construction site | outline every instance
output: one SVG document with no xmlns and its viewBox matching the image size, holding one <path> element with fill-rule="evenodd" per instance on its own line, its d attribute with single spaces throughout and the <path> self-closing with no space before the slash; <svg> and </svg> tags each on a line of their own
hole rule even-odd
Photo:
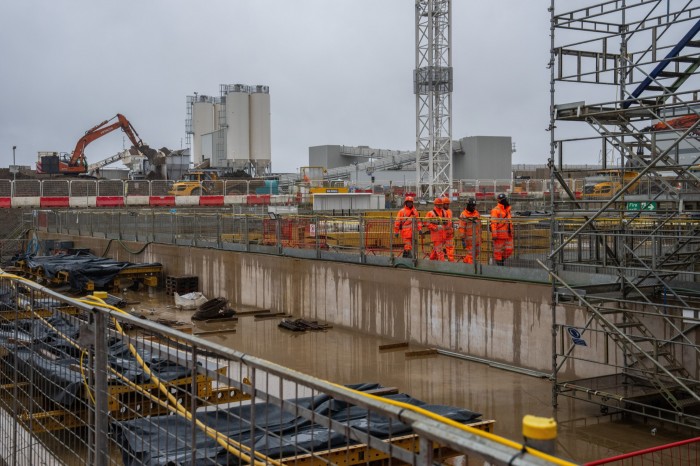
<svg viewBox="0 0 700 466">
<path fill-rule="evenodd" d="M 158 465 L 288 464 L 553 465 L 700 464 L 700 107 L 700 1 L 620 0 L 570 2 L 550 0 L 549 107 L 534 110 L 549 115 L 549 156 L 539 164 L 514 166 L 510 136 L 453 136 L 453 72 L 451 0 L 416 0 L 414 90 L 416 111 L 415 149 L 403 150 L 341 145 L 309 146 L 309 161 L 295 173 L 274 173 L 270 135 L 270 86 L 221 83 L 218 97 L 197 93 L 186 97 L 186 150 L 150 149 L 122 113 L 89 129 L 70 153 L 39 152 L 35 170 L 16 170 L 0 182 L 0 220 L 5 226 L 0 245 L 0 464 Z M 89 143 L 119 128 L 133 145 L 126 151 L 90 164 L 84 150 Z M 427 213 L 452 202 L 452 251 L 437 243 Z M 492 208 L 503 199 L 510 202 L 510 253 L 503 257 Z M 419 214 L 401 224 L 397 212 L 410 197 Z M 459 213 L 469 205 L 482 214 L 467 222 Z M 115 161 L 129 167 L 124 174 L 106 175 Z M 599 164 L 581 164 L 587 153 L 600 153 Z"/>
</svg>

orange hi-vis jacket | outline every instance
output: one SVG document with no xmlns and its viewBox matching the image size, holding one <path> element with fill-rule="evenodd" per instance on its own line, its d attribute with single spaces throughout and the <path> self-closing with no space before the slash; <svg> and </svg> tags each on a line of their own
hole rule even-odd
<svg viewBox="0 0 700 466">
<path fill-rule="evenodd" d="M 454 238 L 454 226 L 452 222 L 453 215 L 451 209 L 443 209 L 443 218 L 448 219 L 443 222 L 444 227 L 445 231 L 445 238 L 448 240 Z"/>
<path fill-rule="evenodd" d="M 475 233 L 477 242 L 480 238 L 480 222 L 479 224 L 480 216 L 479 211 L 475 209 L 473 212 L 469 212 L 466 208 L 460 214 L 459 230 L 463 238 L 470 240 Z"/>
<path fill-rule="evenodd" d="M 432 232 L 430 233 L 439 232 L 441 233 L 444 228 L 444 213 L 443 209 L 434 208 L 426 214 L 426 220 L 427 228 Z"/>
<path fill-rule="evenodd" d="M 400 231 L 402 237 L 407 238 L 412 237 L 413 229 L 413 218 L 416 218 L 416 231 L 418 231 L 422 228 L 422 224 L 419 218 L 419 213 L 415 207 L 409 208 L 405 206 L 398 212 L 394 227 L 394 233 L 399 233 Z"/>
<path fill-rule="evenodd" d="M 510 206 L 504 208 L 501 204 L 497 204 L 491 211 L 491 222 L 490 226 L 493 239 L 505 239 L 512 238 L 511 208 Z"/>
</svg>

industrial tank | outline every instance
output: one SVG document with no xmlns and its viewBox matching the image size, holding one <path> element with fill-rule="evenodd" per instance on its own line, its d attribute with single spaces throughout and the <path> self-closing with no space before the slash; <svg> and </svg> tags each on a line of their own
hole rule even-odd
<svg viewBox="0 0 700 466">
<path fill-rule="evenodd" d="M 250 157 L 250 146 L 249 87 L 245 85 L 237 84 L 228 86 L 228 91 L 225 95 L 225 122 L 227 126 L 226 137 L 226 156 L 229 166 L 243 169 L 248 166 Z"/>
<path fill-rule="evenodd" d="M 269 173 L 271 164 L 271 148 L 270 103 L 269 86 L 258 85 L 251 89 L 250 100 L 250 154 L 251 164 L 258 176 Z"/>
<path fill-rule="evenodd" d="M 201 137 L 205 134 L 210 133 L 218 128 L 218 116 L 213 99 L 207 96 L 196 96 L 196 100 L 192 103 L 192 159 L 195 164 L 202 162 L 202 154 Z"/>
</svg>

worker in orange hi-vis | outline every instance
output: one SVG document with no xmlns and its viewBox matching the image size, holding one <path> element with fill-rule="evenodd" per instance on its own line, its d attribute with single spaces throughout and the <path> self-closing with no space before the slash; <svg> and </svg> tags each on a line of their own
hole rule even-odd
<svg viewBox="0 0 700 466">
<path fill-rule="evenodd" d="M 507 196 L 502 193 L 497 196 L 497 204 L 491 211 L 490 227 L 493 241 L 493 256 L 497 265 L 504 266 L 504 261 L 512 255 L 514 247 L 513 240 L 513 231 L 511 217 L 511 208 Z"/>
<path fill-rule="evenodd" d="M 454 233 L 453 214 L 450 208 L 450 200 L 448 196 L 442 197 L 442 205 L 445 219 L 444 226 L 444 250 L 447 260 L 451 262 L 455 262 L 455 252 Z"/>
<path fill-rule="evenodd" d="M 437 197 L 434 201 L 434 208 L 426 214 L 426 219 L 424 223 L 430 232 L 432 244 L 433 248 L 429 257 L 432 260 L 444 261 L 445 257 L 443 249 L 444 237 L 444 228 L 443 221 L 444 213 L 442 207 L 442 199 Z"/>
<path fill-rule="evenodd" d="M 469 198 L 465 208 L 461 213 L 459 219 L 459 230 L 462 243 L 465 250 L 464 263 L 472 264 L 475 257 L 478 259 L 480 253 L 481 231 L 480 215 L 476 207 L 476 200 L 473 198 Z"/>
<path fill-rule="evenodd" d="M 406 196 L 404 203 L 404 207 L 398 212 L 396 220 L 394 224 L 394 234 L 397 238 L 400 233 L 403 240 L 404 247 L 403 254 L 404 258 L 412 258 L 413 240 L 413 235 L 414 231 L 420 231 L 422 227 L 418 212 L 414 206 L 414 198 L 411 196 Z"/>
</svg>

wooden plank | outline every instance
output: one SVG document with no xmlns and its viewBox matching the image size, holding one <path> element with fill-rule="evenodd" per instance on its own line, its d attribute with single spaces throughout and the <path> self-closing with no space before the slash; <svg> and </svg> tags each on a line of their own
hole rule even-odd
<svg viewBox="0 0 700 466">
<path fill-rule="evenodd" d="M 282 312 L 280 313 L 256 314 L 254 319 L 259 320 L 267 319 L 276 318 L 291 317 L 292 316 Z"/>
<path fill-rule="evenodd" d="M 380 351 L 385 350 L 390 350 L 407 348 L 410 344 L 407 342 L 399 342 L 401 343 L 396 343 L 381 345 L 379 345 L 379 349 Z"/>
<path fill-rule="evenodd" d="M 435 356 L 439 355 L 437 349 L 431 348 L 432 349 L 419 350 L 406 352 L 405 354 L 406 358 Z"/>
<path fill-rule="evenodd" d="M 225 333 L 236 333 L 236 328 L 226 328 L 228 329 L 223 329 L 204 331 L 193 332 L 193 335 L 197 336 L 208 335 L 218 334 Z"/>
<path fill-rule="evenodd" d="M 236 310 L 236 315 L 239 316 L 244 316 L 268 313 L 270 312 L 270 309 L 258 309 L 260 310 L 256 310 L 240 311 Z"/>
<path fill-rule="evenodd" d="M 399 392 L 398 388 L 396 387 L 383 387 L 375 389 L 363 391 L 365 393 L 377 396 L 382 396 L 398 394 Z"/>
</svg>

